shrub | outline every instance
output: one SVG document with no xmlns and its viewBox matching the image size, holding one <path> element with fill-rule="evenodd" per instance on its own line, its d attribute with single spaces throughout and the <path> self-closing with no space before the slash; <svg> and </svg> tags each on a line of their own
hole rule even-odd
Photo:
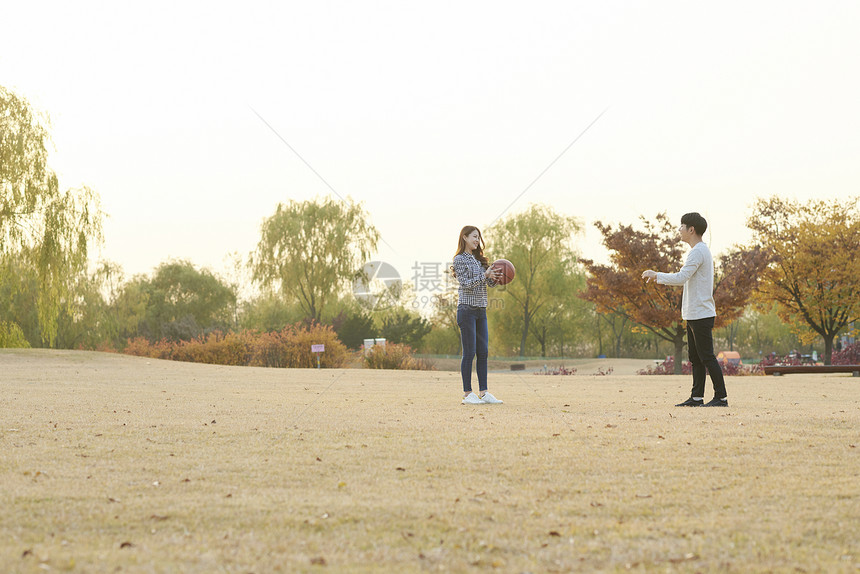
<svg viewBox="0 0 860 574">
<path fill-rule="evenodd" d="M 725 363 L 720 363 L 724 376 L 754 376 L 765 375 L 761 365 L 757 364 L 745 365 L 738 363 L 739 364 Z"/>
<path fill-rule="evenodd" d="M 853 365 L 860 364 L 860 342 L 856 342 L 842 348 L 841 350 L 832 352 L 831 363 L 834 365 Z"/>
<path fill-rule="evenodd" d="M 730 362 L 721 362 L 720 364 L 722 371 L 725 376 L 739 376 L 762 375 L 764 374 L 763 370 L 760 365 L 753 365 L 733 364 Z M 638 371 L 638 375 L 670 375 L 674 374 L 674 358 L 670 356 L 662 363 L 653 367 L 649 367 Z M 692 375 L 692 363 L 688 361 L 682 362 L 682 373 L 688 375 Z"/>
<path fill-rule="evenodd" d="M 320 356 L 320 366 L 328 368 L 343 367 L 347 361 L 347 349 L 338 339 L 331 327 L 314 323 L 307 326 L 293 325 L 276 332 L 262 333 L 252 330 L 224 333 L 217 330 L 189 341 L 170 342 L 165 339 L 154 343 L 142 338 L 130 339 L 123 353 L 132 355 L 200 363 L 239 366 L 257 366 L 287 368 L 309 368 L 317 366 L 317 359 L 310 346 L 314 344 L 325 344 L 325 351 Z"/>
<path fill-rule="evenodd" d="M 172 353 L 173 345 L 164 339 L 157 342 L 153 343 L 142 337 L 129 339 L 123 353 L 136 356 L 146 357 L 160 359 L 172 359 Z"/>
<path fill-rule="evenodd" d="M 535 371 L 534 374 L 539 375 L 574 375 L 577 371 L 575 367 L 567 368 L 563 366 L 559 366 L 558 368 L 554 369 L 549 369 L 542 371 Z"/>
<path fill-rule="evenodd" d="M 254 336 L 246 332 L 224 334 L 219 331 L 214 331 L 208 334 L 189 341 L 180 341 L 172 344 L 173 348 L 172 359 L 180 361 L 237 366 L 244 366 L 249 364 L 249 338 Z"/>
<path fill-rule="evenodd" d="M 417 370 L 435 370 L 435 367 L 427 360 L 413 357 L 411 347 L 404 344 L 388 343 L 385 345 L 375 345 L 365 352 L 363 362 L 365 368 L 382 369 Z"/>
<path fill-rule="evenodd" d="M 288 354 L 287 361 L 287 367 L 304 367 L 311 368 L 317 366 L 317 356 L 311 350 L 313 344 L 325 344 L 325 350 L 319 357 L 321 367 L 330 368 L 337 368 L 345 365 L 348 358 L 347 348 L 338 338 L 331 326 L 314 323 L 307 326 L 291 325 L 280 332 L 286 340 L 286 349 Z"/>
<path fill-rule="evenodd" d="M 674 375 L 674 356 L 668 356 L 663 362 L 658 365 L 647 367 L 636 372 L 640 375 Z M 692 374 L 692 364 L 688 361 L 682 362 L 682 373 L 687 375 Z"/>
<path fill-rule="evenodd" d="M 762 367 L 776 365 L 801 365 L 801 359 L 799 354 L 795 352 L 790 353 L 785 356 L 780 356 L 773 352 L 761 359 L 759 365 Z"/>
</svg>

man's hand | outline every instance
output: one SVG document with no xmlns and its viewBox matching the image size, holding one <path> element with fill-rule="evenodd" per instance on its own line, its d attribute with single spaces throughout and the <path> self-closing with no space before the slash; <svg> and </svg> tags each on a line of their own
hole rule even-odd
<svg viewBox="0 0 860 574">
<path fill-rule="evenodd" d="M 651 279 L 655 279 L 658 273 L 652 270 L 647 270 L 642 273 L 642 278 L 646 279 L 646 283 L 651 281 Z"/>
</svg>

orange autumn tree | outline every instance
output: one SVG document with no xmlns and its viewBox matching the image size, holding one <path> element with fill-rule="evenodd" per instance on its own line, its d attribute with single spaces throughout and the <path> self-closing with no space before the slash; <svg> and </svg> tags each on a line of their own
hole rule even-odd
<svg viewBox="0 0 860 574">
<path fill-rule="evenodd" d="M 782 199 L 775 196 L 769 199 L 757 199 L 746 225 L 754 231 L 762 247 L 770 251 L 772 260 L 764 273 L 758 296 L 763 303 L 776 302 L 778 315 L 795 330 L 803 342 L 810 343 L 819 336 L 824 340 L 824 364 L 831 364 L 833 340 L 840 332 L 853 331 L 852 324 L 860 319 L 860 211 L 857 197 L 842 201 L 821 199 L 803 202 Z"/>
<path fill-rule="evenodd" d="M 629 225 L 620 225 L 616 228 L 598 221 L 595 225 L 603 235 L 603 244 L 610 252 L 610 265 L 605 265 L 589 260 L 582 261 L 589 273 L 584 291 L 579 294 L 581 298 L 593 302 L 600 313 L 617 313 L 674 345 L 674 374 L 681 374 L 686 328 L 681 316 L 682 289 L 674 287 L 645 282 L 640 276 L 646 268 L 668 272 L 677 272 L 683 265 L 688 248 L 678 237 L 677 224 L 670 221 L 664 212 L 656 216 L 656 223 L 642 218 L 644 230 L 638 230 Z M 760 271 L 767 265 L 767 256 L 763 249 L 756 247 L 750 249 L 737 249 L 719 258 L 715 276 L 716 328 L 729 323 L 741 315 L 758 281 Z"/>
</svg>

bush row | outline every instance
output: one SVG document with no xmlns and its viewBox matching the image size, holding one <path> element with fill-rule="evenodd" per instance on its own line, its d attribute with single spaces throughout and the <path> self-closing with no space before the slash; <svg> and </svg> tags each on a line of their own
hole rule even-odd
<svg viewBox="0 0 860 574">
<path fill-rule="evenodd" d="M 725 376 L 738 376 L 763 375 L 764 372 L 760 365 L 752 365 L 734 364 L 730 362 L 721 362 L 720 364 L 722 371 Z M 674 374 L 674 357 L 670 356 L 660 364 L 637 371 L 638 375 L 670 375 Z M 682 373 L 688 375 L 692 375 L 692 364 L 687 360 L 682 363 Z"/>
<path fill-rule="evenodd" d="M 856 342 L 845 346 L 840 350 L 832 353 L 831 361 L 833 365 L 853 365 L 860 364 L 860 342 Z"/>
<path fill-rule="evenodd" d="M 317 366 L 317 355 L 311 351 L 313 344 L 325 344 L 325 351 L 319 355 L 320 366 L 328 368 L 344 367 L 348 359 L 347 349 L 339 340 L 330 326 L 317 324 L 308 326 L 294 325 L 285 327 L 282 331 L 263 333 L 252 330 L 224 333 L 215 331 L 189 341 L 170 342 L 165 340 L 151 342 L 143 338 L 130 339 L 123 353 L 138 356 L 209 364 L 289 368 L 311 368 Z"/>
</svg>

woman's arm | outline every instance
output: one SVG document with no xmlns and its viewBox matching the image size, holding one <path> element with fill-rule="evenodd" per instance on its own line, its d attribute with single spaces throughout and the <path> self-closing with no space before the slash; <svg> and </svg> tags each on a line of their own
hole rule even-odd
<svg viewBox="0 0 860 574">
<path fill-rule="evenodd" d="M 457 280 L 464 289 L 471 289 L 483 283 L 488 283 L 487 277 L 481 271 L 480 265 L 476 260 L 458 256 L 454 260 L 454 266 Z"/>
</svg>

